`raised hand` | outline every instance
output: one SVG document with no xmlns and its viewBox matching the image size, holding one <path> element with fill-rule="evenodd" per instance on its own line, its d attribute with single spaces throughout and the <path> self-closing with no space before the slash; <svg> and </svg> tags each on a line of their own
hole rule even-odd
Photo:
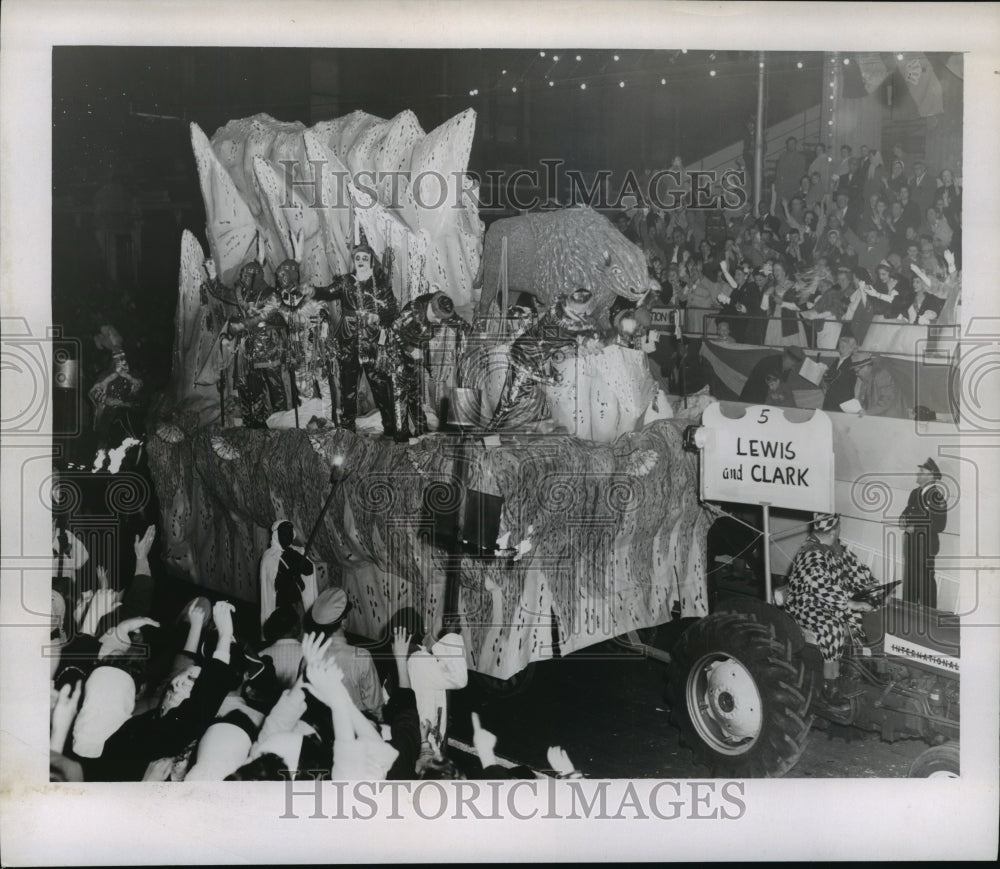
<svg viewBox="0 0 1000 869">
<path fill-rule="evenodd" d="M 203 625 L 209 614 L 201 604 L 204 598 L 196 597 L 190 601 L 185 610 L 185 617 L 189 623 L 197 623 Z"/>
<path fill-rule="evenodd" d="M 235 610 L 235 606 L 227 601 L 220 600 L 216 602 L 213 608 L 213 619 L 220 639 L 224 638 L 230 641 L 233 639 L 234 633 L 232 615 Z"/>
<path fill-rule="evenodd" d="M 150 551 L 156 535 L 156 528 L 155 524 L 150 524 L 141 539 L 137 534 L 135 537 L 133 547 L 137 560 L 147 560 Z"/>
<path fill-rule="evenodd" d="M 302 641 L 303 661 L 307 667 L 321 664 L 325 657 L 325 653 L 329 648 L 332 642 L 332 638 L 326 638 L 320 633 L 310 633 L 305 635 Z"/>
<path fill-rule="evenodd" d="M 165 757 L 153 761 L 149 763 L 143 776 L 142 781 L 147 782 L 163 782 L 168 781 L 174 766 L 174 758 L 170 757 Z"/>
<path fill-rule="evenodd" d="M 101 638 L 101 646 L 98 658 L 103 658 L 114 654 L 127 652 L 132 644 L 130 633 L 146 626 L 160 627 L 160 623 L 148 617 L 135 617 L 121 622 L 115 627 L 108 630 Z"/>
<path fill-rule="evenodd" d="M 480 759 L 481 765 L 485 768 L 496 764 L 496 759 L 494 751 L 498 738 L 492 733 L 482 728 L 478 713 L 472 711 L 471 716 L 473 728 L 473 744 Z"/>
<path fill-rule="evenodd" d="M 398 627 L 394 629 L 392 643 L 392 653 L 395 658 L 406 658 L 412 636 L 404 627 Z"/>
<path fill-rule="evenodd" d="M 82 694 L 84 679 L 79 679 L 75 683 L 63 685 L 59 691 L 51 712 L 51 750 L 62 752 L 71 726 L 76 716 Z"/>
<path fill-rule="evenodd" d="M 324 660 L 320 662 L 310 664 L 307 668 L 307 675 L 308 681 L 301 686 L 326 705 L 332 708 L 345 698 L 350 699 L 343 684 L 343 673 L 334 660 Z"/>
<path fill-rule="evenodd" d="M 565 775 L 573 772 L 575 768 L 566 751 L 558 746 L 550 746 L 547 752 L 547 759 L 550 766 L 558 775 Z"/>
</svg>

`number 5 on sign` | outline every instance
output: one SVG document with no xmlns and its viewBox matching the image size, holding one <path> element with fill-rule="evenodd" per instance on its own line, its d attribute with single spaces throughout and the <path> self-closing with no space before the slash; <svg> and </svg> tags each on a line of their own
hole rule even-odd
<svg viewBox="0 0 1000 869">
<path fill-rule="evenodd" d="M 703 446 L 700 465 L 701 495 L 704 500 L 759 504 L 805 511 L 834 512 L 834 464 L 831 421 L 825 412 L 756 406 L 744 409 L 735 405 L 727 414 L 720 403 L 712 403 L 704 412 L 699 440 Z"/>
</svg>

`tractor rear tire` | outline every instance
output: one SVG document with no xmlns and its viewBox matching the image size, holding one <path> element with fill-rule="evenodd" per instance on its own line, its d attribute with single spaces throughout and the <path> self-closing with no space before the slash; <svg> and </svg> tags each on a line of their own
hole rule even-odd
<svg viewBox="0 0 1000 869">
<path fill-rule="evenodd" d="M 960 777 L 960 751 L 958 742 L 952 741 L 929 748 L 916 758 L 909 770 L 908 777 L 915 778 L 924 778 L 937 777 L 956 778 Z"/>
<path fill-rule="evenodd" d="M 718 778 L 753 778 L 782 776 L 794 767 L 805 748 L 813 721 L 809 710 L 813 681 L 800 655 L 794 654 L 790 640 L 780 640 L 776 629 L 754 613 L 721 613 L 704 618 L 688 629 L 673 650 L 668 680 L 668 695 L 673 721 L 680 731 L 682 739 Z"/>
</svg>

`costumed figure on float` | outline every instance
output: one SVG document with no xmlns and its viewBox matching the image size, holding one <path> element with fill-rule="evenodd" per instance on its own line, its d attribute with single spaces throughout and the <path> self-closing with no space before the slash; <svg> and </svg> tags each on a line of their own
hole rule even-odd
<svg viewBox="0 0 1000 869">
<path fill-rule="evenodd" d="M 280 301 L 279 313 L 287 328 L 287 347 L 286 364 L 289 370 L 295 428 L 300 426 L 299 412 L 307 418 L 322 418 L 329 406 L 330 421 L 335 421 L 336 415 L 333 399 L 333 356 L 330 339 L 330 317 L 326 304 L 315 298 L 312 288 L 301 284 L 299 263 L 301 238 L 293 239 L 296 257 L 282 262 L 275 271 L 278 293 Z M 270 427 L 284 427 L 281 420 L 271 420 Z"/>
<path fill-rule="evenodd" d="M 428 422 L 423 406 L 424 378 L 433 379 L 430 356 L 430 342 L 440 329 L 454 329 L 458 343 L 457 353 L 461 353 L 461 342 L 472 326 L 457 314 L 452 298 L 442 292 L 428 292 L 417 296 L 404 306 L 392 330 L 395 351 L 394 390 L 396 405 L 397 441 L 420 436 L 428 431 Z"/>
<path fill-rule="evenodd" d="M 558 384 L 562 379 L 555 365 L 589 346 L 596 349 L 600 348 L 598 323 L 590 312 L 591 292 L 581 287 L 566 296 L 559 296 L 535 324 L 526 329 L 511 345 L 510 362 L 500 399 L 488 427 L 492 432 L 502 429 L 519 404 L 525 401 L 533 390 L 543 385 Z"/>
<path fill-rule="evenodd" d="M 135 418 L 140 404 L 143 381 L 132 374 L 124 351 L 122 338 L 113 327 L 104 327 L 98 340 L 99 345 L 111 350 L 112 358 L 110 367 L 90 389 L 88 395 L 94 409 L 94 429 L 97 434 L 99 450 L 117 446 L 127 438 L 137 438 L 140 434 L 140 420 Z"/>
<path fill-rule="evenodd" d="M 222 360 L 217 363 L 214 352 L 205 365 L 217 368 L 220 397 L 224 409 L 227 378 L 231 377 L 232 389 L 238 394 L 243 427 L 263 429 L 270 414 L 288 409 L 282 369 L 287 345 L 287 326 L 281 315 L 278 295 L 267 283 L 264 272 L 264 257 L 259 235 L 257 241 L 257 257 L 243 265 L 232 291 L 225 287 L 218 278 L 216 265 L 212 259 L 205 260 L 205 271 L 209 279 L 202 284 L 202 303 L 209 304 L 209 295 L 222 304 L 228 316 L 220 331 L 216 349 Z M 197 381 L 205 382 L 204 368 Z"/>
<path fill-rule="evenodd" d="M 341 403 L 341 426 L 354 432 L 358 411 L 358 388 L 362 371 L 367 377 L 374 401 L 380 413 L 384 433 L 394 437 L 396 429 L 390 358 L 391 354 L 387 348 L 388 332 L 400 311 L 388 277 L 382 269 L 371 247 L 363 243 L 354 248 L 352 255 L 353 273 L 335 276 L 331 284 L 311 289 L 312 299 L 317 302 L 337 301 L 341 302 L 341 319 L 334 338 L 340 373 Z M 391 264 L 391 249 L 387 249 L 387 258 Z"/>
</svg>

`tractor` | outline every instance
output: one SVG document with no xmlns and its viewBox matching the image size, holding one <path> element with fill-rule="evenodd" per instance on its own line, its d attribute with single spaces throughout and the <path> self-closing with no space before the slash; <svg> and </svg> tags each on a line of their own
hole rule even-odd
<svg viewBox="0 0 1000 869">
<path fill-rule="evenodd" d="M 743 572 L 743 582 L 729 583 L 728 591 L 710 587 L 711 614 L 673 627 L 682 631 L 668 653 L 646 646 L 647 653 L 669 664 L 667 694 L 673 721 L 687 744 L 717 777 L 775 777 L 789 773 L 803 753 L 813 727 L 849 727 L 878 732 L 885 741 L 915 737 L 926 741 L 930 748 L 917 758 L 909 772 L 911 777 L 959 775 L 959 629 L 957 616 L 889 598 L 895 582 L 872 591 L 876 610 L 863 614 L 865 645 L 848 647 L 840 667 L 845 702 L 834 708 L 822 701 L 823 663 L 813 635 L 803 629 L 782 609 L 783 587 L 772 588 L 767 544 L 761 565 L 730 559 L 730 566 Z M 694 425 L 684 434 L 687 448 L 700 454 L 703 501 L 709 500 L 704 465 L 711 460 L 711 441 Z M 768 509 L 764 507 L 764 541 L 768 540 Z M 754 578 L 763 569 L 764 583 Z"/>
<path fill-rule="evenodd" d="M 868 642 L 847 652 L 841 664 L 842 682 L 847 685 L 847 710 L 832 711 L 817 700 L 823 680 L 822 658 L 811 638 L 778 606 L 750 598 L 733 597 L 720 602 L 712 613 L 687 627 L 671 650 L 667 690 L 673 720 L 689 747 L 718 777 L 782 776 L 792 770 L 805 748 L 813 727 L 849 726 L 879 733 L 884 740 L 920 738 L 931 746 L 912 765 L 909 776 L 959 775 L 959 637 L 956 617 L 896 600 L 862 618 Z"/>
</svg>

